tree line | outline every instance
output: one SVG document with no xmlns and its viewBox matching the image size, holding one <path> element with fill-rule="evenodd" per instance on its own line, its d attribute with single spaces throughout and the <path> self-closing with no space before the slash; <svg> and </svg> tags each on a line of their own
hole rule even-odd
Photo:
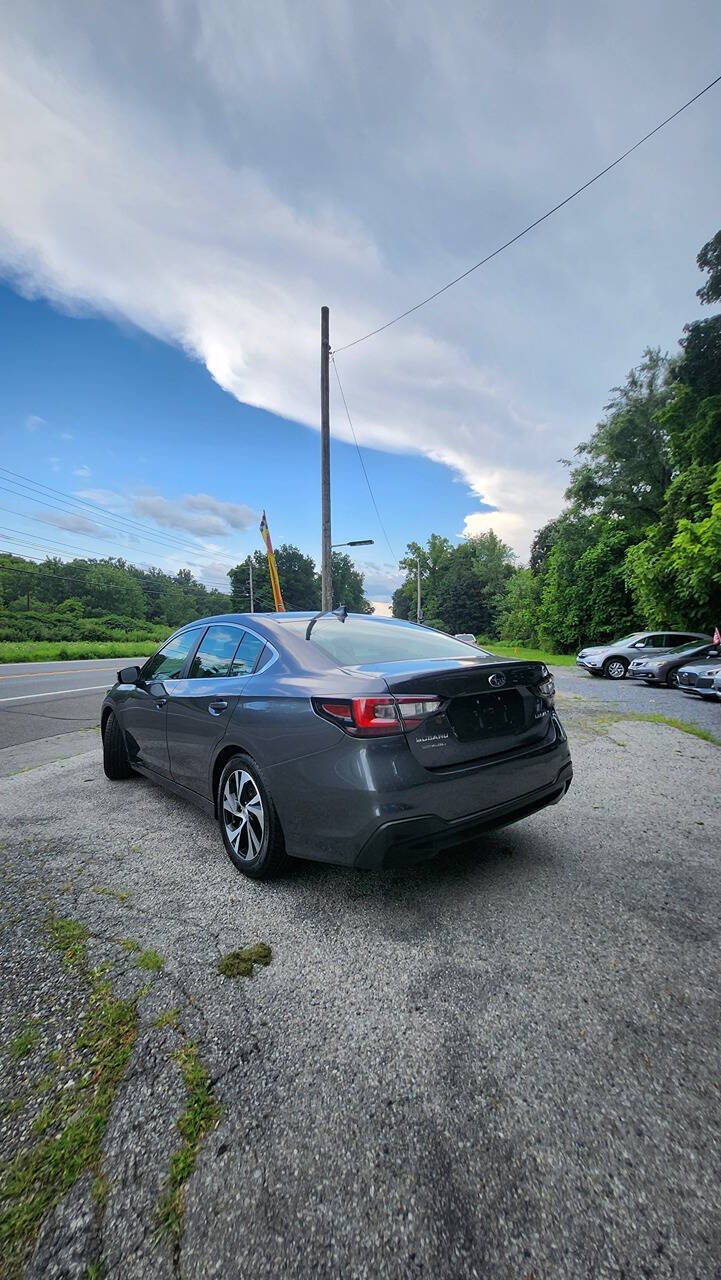
<svg viewBox="0 0 721 1280">
<path fill-rule="evenodd" d="M 230 591 L 223 592 L 198 582 L 188 568 L 171 575 L 157 568 L 142 569 L 120 558 L 62 560 L 51 556 L 40 563 L 12 554 L 0 554 L 0 641 L 47 641 L 160 640 L 171 630 L 198 617 L 249 610 L 248 560 L 229 571 Z M 286 543 L 275 552 L 286 609 L 320 610 L 320 577 L 312 558 Z M 356 570 L 349 556 L 333 552 L 334 598 L 355 611 L 372 612 L 372 607 L 364 594 L 363 575 Z M 254 608 L 259 612 L 274 610 L 265 552 L 254 552 Z"/>
<path fill-rule="evenodd" d="M 614 388 L 601 420 L 567 463 L 570 475 L 563 510 L 535 534 L 528 566 L 518 566 L 510 549 L 492 531 L 456 546 L 434 533 L 425 547 L 410 543 L 402 563 L 407 579 L 393 597 L 394 616 L 415 618 L 416 562 L 420 559 L 425 621 L 452 631 L 468 631 L 521 644 L 569 652 L 586 642 L 607 640 L 642 627 L 711 630 L 721 622 L 721 313 L 684 326 L 679 353 L 670 357 L 650 347 L 622 386 Z M 701 249 L 696 262 L 707 278 L 697 294 L 703 304 L 721 301 L 721 230 Z"/>
</svg>

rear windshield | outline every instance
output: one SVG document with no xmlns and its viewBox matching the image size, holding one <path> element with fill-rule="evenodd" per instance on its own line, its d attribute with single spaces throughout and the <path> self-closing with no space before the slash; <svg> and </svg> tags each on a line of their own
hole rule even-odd
<svg viewBox="0 0 721 1280">
<path fill-rule="evenodd" d="M 341 666 L 430 659 L 473 659 L 488 655 L 485 651 L 447 635 L 400 620 L 389 622 L 364 618 L 350 617 L 342 624 L 336 617 L 320 618 L 312 630 L 311 642 L 323 650 Z M 305 636 L 309 620 L 294 620 L 282 623 L 296 634 Z"/>
</svg>

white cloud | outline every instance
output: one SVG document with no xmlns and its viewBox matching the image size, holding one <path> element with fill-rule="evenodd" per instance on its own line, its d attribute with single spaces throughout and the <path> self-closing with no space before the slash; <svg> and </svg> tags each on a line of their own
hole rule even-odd
<svg viewBox="0 0 721 1280">
<path fill-rule="evenodd" d="M 392 616 L 391 604 L 387 601 L 373 600 L 371 602 L 375 615 L 382 617 L 388 617 Z"/>
<path fill-rule="evenodd" d="M 59 472 L 61 468 L 61 460 L 57 457 L 53 456 L 46 459 L 48 464 L 54 472 Z"/>
<path fill-rule="evenodd" d="M 120 6 L 86 10 L 79 29 L 39 0 L 5 5 L 7 29 L 0 61 L 0 112 L 14 123 L 4 138 L 5 181 L 0 187 L 0 260 L 21 288 L 72 309 L 94 308 L 133 323 L 199 357 L 222 386 L 240 399 L 309 424 L 318 424 L 318 307 L 332 304 L 332 343 L 339 345 L 375 327 L 476 260 L 600 166 L 693 89 L 683 67 L 708 80 L 721 13 L 711 0 L 687 8 L 665 0 L 579 9 L 568 0 L 556 6 L 489 7 L 460 2 L 453 20 L 429 0 L 365 9 L 345 0 L 242 9 L 226 0 L 147 5 L 138 23 Z M 607 391 L 651 341 L 671 346 L 695 304 L 695 253 L 717 226 L 721 178 L 714 164 L 717 107 L 710 96 L 557 218 L 426 310 L 338 358 L 360 442 L 390 450 L 417 451 L 452 468 L 497 515 L 469 514 L 465 532 L 492 524 L 523 554 L 534 529 L 559 508 L 566 475 L 556 461 L 590 430 Z M 218 537 L 243 526 L 244 515 L 143 496 L 144 514 L 171 528 Z M 340 405 L 334 403 L 334 433 L 349 438 Z M 625 58 L 618 59 L 617 30 L 623 29 Z"/>
<path fill-rule="evenodd" d="M 46 424 L 45 419 L 35 414 L 28 414 L 25 419 L 25 427 L 28 432 L 34 432 Z"/>
<path fill-rule="evenodd" d="M 73 491 L 74 496 L 82 499 L 95 505 L 115 511 L 123 511 L 127 506 L 127 498 L 115 491 L 104 488 L 84 488 Z"/>
<path fill-rule="evenodd" d="M 65 442 L 73 441 L 74 437 L 73 433 L 65 431 L 60 433 L 60 439 Z"/>
<path fill-rule="evenodd" d="M 260 518 L 255 510 L 245 505 L 222 501 L 218 500 L 207 494 L 195 494 L 186 496 L 183 500 L 183 505 L 190 510 L 215 514 L 229 526 L 235 529 L 244 530 Z"/>
<path fill-rule="evenodd" d="M 204 494 L 189 495 L 178 501 L 169 500 L 160 495 L 147 491 L 134 496 L 132 500 L 132 510 L 137 517 L 150 518 L 163 527 L 187 532 L 199 536 L 228 536 L 233 529 L 244 529 L 257 519 L 257 514 L 250 508 L 237 504 L 218 501 Z"/>
<path fill-rule="evenodd" d="M 38 512 L 33 518 L 43 522 L 74 533 L 92 534 L 101 538 L 114 540 L 115 534 L 106 527 L 98 524 L 94 521 L 81 515 L 77 515 L 56 511 L 47 510 Z"/>
<path fill-rule="evenodd" d="M 91 476 L 91 469 L 87 465 L 83 464 L 73 470 L 73 475 L 80 478 L 87 478 Z"/>
</svg>

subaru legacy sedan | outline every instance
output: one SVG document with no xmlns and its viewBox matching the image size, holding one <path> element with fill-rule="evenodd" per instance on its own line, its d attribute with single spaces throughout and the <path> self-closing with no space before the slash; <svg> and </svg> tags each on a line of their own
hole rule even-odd
<svg viewBox="0 0 721 1280">
<path fill-rule="evenodd" d="M 572 768 L 566 735 L 554 710 L 554 681 L 543 663 L 501 659 L 437 631 L 400 620 L 348 614 L 342 609 L 330 614 L 233 614 L 204 619 L 179 629 L 142 667 L 125 667 L 103 702 L 101 723 L 105 774 L 121 780 L 137 772 L 197 803 L 217 818 L 226 851 L 238 870 L 258 879 L 276 874 L 291 856 L 362 868 L 379 868 L 426 859 L 489 828 L 512 822 L 560 800 L 571 784 Z"/>
</svg>

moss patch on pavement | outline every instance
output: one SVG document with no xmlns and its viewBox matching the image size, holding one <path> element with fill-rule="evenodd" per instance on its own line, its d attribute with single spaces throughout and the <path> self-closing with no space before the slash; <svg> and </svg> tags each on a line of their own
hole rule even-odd
<svg viewBox="0 0 721 1280">
<path fill-rule="evenodd" d="M 154 971 L 161 971 L 164 965 L 164 959 L 158 952 L 152 949 L 148 949 L 138 953 L 136 959 L 137 966 L 145 970 Z"/>
<path fill-rule="evenodd" d="M 268 944 L 260 942 L 250 947 L 237 950 L 229 953 L 218 961 L 218 971 L 222 976 L 231 978 L 244 977 L 252 977 L 255 966 L 268 966 L 272 959 L 272 950 Z"/>
</svg>

